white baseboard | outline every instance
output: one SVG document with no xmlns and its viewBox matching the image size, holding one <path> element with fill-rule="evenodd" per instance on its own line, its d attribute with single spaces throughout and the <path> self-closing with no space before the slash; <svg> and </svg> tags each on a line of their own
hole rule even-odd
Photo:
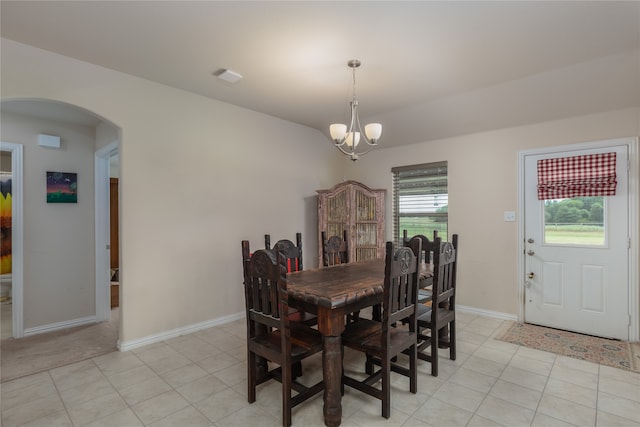
<svg viewBox="0 0 640 427">
<path fill-rule="evenodd" d="M 512 314 L 505 313 L 493 311 L 472 307 L 456 304 L 456 310 L 461 312 L 489 317 L 505 320 L 517 321 L 517 316 Z"/>
<path fill-rule="evenodd" d="M 150 344 L 158 342 L 195 332 L 224 324 L 243 318 L 245 315 L 245 311 L 211 320 L 155 334 L 131 341 L 123 342 L 118 341 L 117 346 L 120 351 L 126 351 L 141 347 Z"/>
<path fill-rule="evenodd" d="M 76 319 L 45 325 L 35 327 L 24 330 L 23 335 L 25 337 L 64 329 L 69 328 L 91 324 L 97 323 L 97 319 L 96 316 L 91 316 L 89 317 Z"/>
<path fill-rule="evenodd" d="M 127 351 L 158 342 L 195 332 L 213 327 L 222 325 L 245 317 L 244 311 L 234 314 L 203 322 L 144 337 L 139 339 L 125 342 L 118 342 L 118 349 L 121 351 Z M 487 310 L 457 304 L 456 308 L 461 312 L 489 317 L 505 320 L 517 321 L 517 316 L 515 315 Z"/>
</svg>

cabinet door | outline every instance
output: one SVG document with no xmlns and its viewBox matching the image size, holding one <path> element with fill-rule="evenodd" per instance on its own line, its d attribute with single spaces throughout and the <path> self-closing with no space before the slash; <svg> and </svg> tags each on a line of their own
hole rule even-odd
<svg viewBox="0 0 640 427">
<path fill-rule="evenodd" d="M 341 236 L 344 230 L 349 230 L 349 198 L 348 196 L 349 190 L 346 188 L 332 195 L 329 195 L 326 199 L 326 213 L 325 228 L 327 232 L 327 236 Z"/>
<path fill-rule="evenodd" d="M 350 205 L 348 188 L 343 186 L 338 186 L 328 190 L 319 190 L 318 201 L 318 266 L 322 268 L 322 247 L 321 232 L 326 231 L 328 237 L 335 235 L 341 236 L 344 230 L 350 231 L 348 210 Z"/>
<path fill-rule="evenodd" d="M 352 247 L 351 258 L 357 261 L 361 261 L 379 258 L 384 256 L 380 249 L 384 244 L 384 194 L 378 191 L 372 192 L 358 186 L 353 186 L 353 209 L 350 211 L 352 215 L 350 235 L 353 236 L 351 248 Z"/>
</svg>

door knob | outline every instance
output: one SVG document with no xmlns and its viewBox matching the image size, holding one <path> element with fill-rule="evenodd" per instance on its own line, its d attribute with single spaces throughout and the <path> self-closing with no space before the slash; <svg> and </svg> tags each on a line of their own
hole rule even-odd
<svg viewBox="0 0 640 427">
<path fill-rule="evenodd" d="M 532 238 L 528 238 L 527 242 L 530 244 L 534 243 L 534 239 Z"/>
<path fill-rule="evenodd" d="M 532 256 L 536 253 L 532 250 L 528 250 L 527 253 L 527 255 Z"/>
<path fill-rule="evenodd" d="M 529 279 L 533 279 L 535 275 L 534 272 L 530 272 L 528 275 L 528 277 Z"/>
</svg>

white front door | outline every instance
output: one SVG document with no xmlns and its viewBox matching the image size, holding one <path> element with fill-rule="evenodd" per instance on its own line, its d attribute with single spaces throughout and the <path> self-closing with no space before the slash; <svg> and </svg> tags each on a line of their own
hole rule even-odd
<svg viewBox="0 0 640 427">
<path fill-rule="evenodd" d="M 629 301 L 629 244 L 628 145 L 616 145 L 572 151 L 552 151 L 524 156 L 524 213 L 525 263 L 524 318 L 525 322 L 599 336 L 628 340 L 630 320 Z M 543 159 L 575 156 L 616 151 L 616 173 L 618 182 L 615 196 L 603 196 L 598 199 L 576 198 L 552 201 L 537 200 L 537 161 Z"/>
</svg>

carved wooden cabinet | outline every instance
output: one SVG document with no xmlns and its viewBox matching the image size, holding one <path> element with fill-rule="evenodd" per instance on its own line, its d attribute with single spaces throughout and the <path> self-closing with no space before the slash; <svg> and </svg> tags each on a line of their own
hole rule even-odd
<svg viewBox="0 0 640 427">
<path fill-rule="evenodd" d="M 326 190 L 318 190 L 318 244 L 319 266 L 322 266 L 322 242 L 321 235 L 322 231 L 326 231 L 328 237 L 335 235 L 342 236 L 344 229 L 348 234 L 349 261 L 360 261 L 385 257 L 385 189 L 372 189 L 361 183 L 354 181 L 346 181 Z"/>
</svg>

